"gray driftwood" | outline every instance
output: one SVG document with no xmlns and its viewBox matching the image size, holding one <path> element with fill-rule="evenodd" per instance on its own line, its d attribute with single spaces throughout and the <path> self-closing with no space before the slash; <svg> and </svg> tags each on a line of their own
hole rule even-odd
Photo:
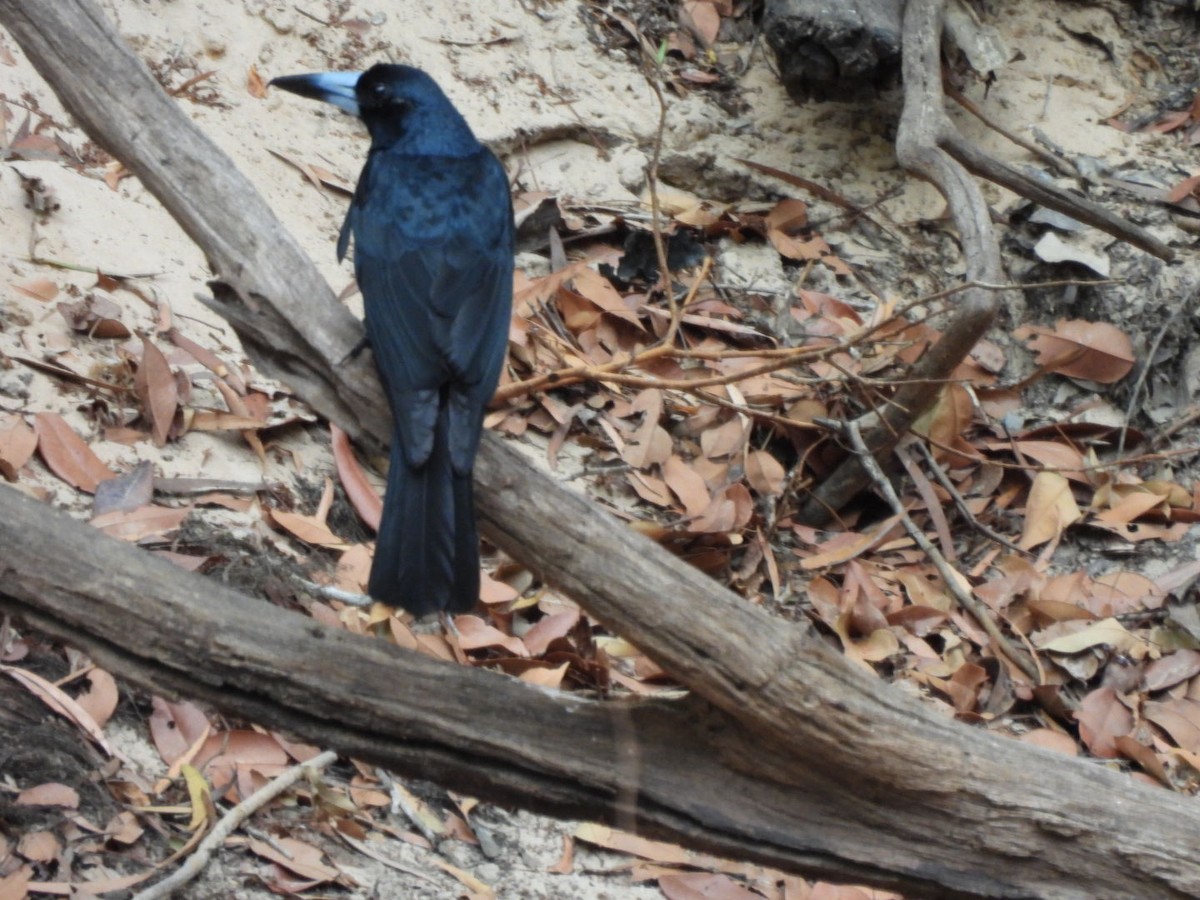
<svg viewBox="0 0 1200 900">
<path fill-rule="evenodd" d="M 0 605 L 36 627 L 86 649 L 101 664 L 146 689 L 188 696 L 340 750 L 489 799 L 598 820 L 807 874 L 896 888 L 916 897 L 1183 897 L 1200 895 L 1200 861 L 1194 852 L 1200 812 L 1194 803 L 1096 764 L 1066 758 L 960 725 L 857 668 L 819 639 L 752 606 L 546 478 L 498 439 L 488 437 L 479 460 L 480 503 L 484 532 L 647 652 L 692 691 L 683 702 L 601 703 L 531 688 L 494 674 L 441 664 L 265 606 L 114 542 L 6 488 L 0 488 Z M 368 369 L 337 367 L 359 331 L 245 179 L 161 91 L 90 0 L 0 0 L 0 19 L 82 125 L 144 181 L 210 256 L 221 304 L 264 371 L 286 381 L 318 408 L 360 436 L 388 434 L 380 391 Z"/>
</svg>

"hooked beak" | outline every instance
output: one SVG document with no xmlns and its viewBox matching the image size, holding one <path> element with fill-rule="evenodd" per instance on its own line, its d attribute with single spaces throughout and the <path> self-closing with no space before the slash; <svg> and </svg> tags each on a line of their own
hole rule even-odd
<svg viewBox="0 0 1200 900">
<path fill-rule="evenodd" d="M 270 86 L 278 87 L 301 96 L 328 102 L 355 116 L 360 115 L 355 88 L 361 74 L 357 72 L 326 72 L 319 73 L 276 77 L 269 82 Z"/>
</svg>

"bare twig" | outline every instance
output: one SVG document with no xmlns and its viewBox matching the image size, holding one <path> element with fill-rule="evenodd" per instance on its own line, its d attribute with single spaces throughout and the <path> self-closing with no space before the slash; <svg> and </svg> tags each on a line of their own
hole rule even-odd
<svg viewBox="0 0 1200 900">
<path fill-rule="evenodd" d="M 952 567 L 912 520 L 899 497 L 864 441 L 858 425 L 852 421 L 842 424 L 839 430 L 845 436 L 871 478 L 872 482 L 899 518 L 907 533 L 935 566 L 946 588 L 958 602 L 982 627 L 999 650 L 1015 664 L 1035 684 L 1039 683 L 1038 667 L 1002 633 L 986 608 L 967 587 L 966 578 Z"/>
<path fill-rule="evenodd" d="M 897 157 L 904 167 L 933 183 L 944 195 L 959 232 L 966 261 L 968 280 L 975 283 L 999 284 L 1002 280 L 999 249 L 986 203 L 979 188 L 964 169 L 941 146 L 956 132 L 943 107 L 940 58 L 941 0 L 910 0 L 905 9 L 903 36 L 904 109 L 897 138 Z M 859 420 L 867 446 L 879 458 L 886 455 L 917 418 L 937 400 L 936 383 L 945 381 L 991 325 L 998 301 L 985 290 L 972 287 L 963 292 L 962 301 L 941 337 L 912 368 L 912 382 L 900 388 L 890 403 Z M 860 458 L 852 455 L 814 491 L 799 512 L 800 521 L 820 524 L 828 519 L 830 510 L 840 509 L 870 481 Z"/>
<path fill-rule="evenodd" d="M 332 751 L 326 751 L 308 761 L 294 766 L 282 773 L 227 812 L 205 838 L 200 842 L 195 851 L 182 866 L 168 877 L 135 895 L 134 900 L 160 900 L 170 896 L 201 873 L 213 855 L 233 832 L 253 814 L 282 794 L 303 777 L 312 777 L 337 759 L 337 754 Z"/>
<path fill-rule="evenodd" d="M 999 544 L 1010 550 L 1027 556 L 1032 555 L 983 523 L 971 513 L 965 499 L 938 463 L 924 441 L 916 441 L 915 445 L 923 456 L 930 472 L 951 497 L 963 518 L 974 528 L 990 540 Z"/>
</svg>

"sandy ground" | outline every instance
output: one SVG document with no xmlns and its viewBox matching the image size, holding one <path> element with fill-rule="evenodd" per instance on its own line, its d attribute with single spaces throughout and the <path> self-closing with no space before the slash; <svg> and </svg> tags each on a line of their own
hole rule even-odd
<svg viewBox="0 0 1200 900">
<path fill-rule="evenodd" d="M 645 81 L 623 55 L 605 52 L 590 37 L 582 5 L 574 0 L 520 6 L 498 0 L 462 4 L 338 5 L 329 0 L 301 5 L 267 0 L 109 0 L 101 4 L 148 65 L 170 68 L 170 85 L 213 71 L 179 103 L 246 173 L 339 291 L 350 282 L 349 269 L 335 263 L 334 245 L 346 198 L 315 186 L 276 153 L 323 167 L 352 184 L 367 146 L 360 124 L 332 109 L 278 92 L 256 98 L 247 85 L 252 66 L 264 77 L 397 60 L 422 66 L 435 76 L 483 138 L 500 150 L 520 189 L 550 191 L 569 203 L 602 207 L 634 203 L 644 188 L 644 169 L 657 123 L 657 104 Z M 36 279 L 51 279 L 63 298 L 91 290 L 95 270 L 148 276 L 140 283 L 171 310 L 190 337 L 239 360 L 233 333 L 193 298 L 208 277 L 204 259 L 154 199 L 131 177 L 110 188 L 103 167 L 72 168 L 53 155 L 0 164 L 0 355 L 56 358 L 84 373 L 97 366 L 94 341 L 84 347 L 55 308 L 16 289 Z M 733 116 L 702 92 L 671 98 L 661 166 L 669 186 L 721 201 L 774 199 L 786 193 L 782 185 L 737 163 L 744 157 L 812 178 L 865 206 L 894 191 L 881 208 L 897 225 L 940 215 L 943 204 L 936 192 L 899 171 L 892 153 L 898 97 L 893 94 L 868 103 L 796 107 L 776 82 L 763 49 L 727 48 L 751 64 L 738 83 L 745 111 Z M 1108 13 L 1071 4 L 1012 4 L 999 11 L 998 27 L 1023 56 L 1006 69 L 988 97 L 988 111 L 1016 132 L 1037 125 L 1068 152 L 1153 172 L 1164 185 L 1179 177 L 1173 142 L 1155 135 L 1128 135 L 1101 123 L 1132 97 L 1130 38 Z M 0 411 L 57 411 L 73 422 L 100 456 L 118 471 L 149 458 L 159 474 L 291 481 L 301 467 L 308 473 L 331 471 L 325 440 L 299 432 L 287 438 L 292 455 L 270 454 L 266 466 L 238 439 L 194 433 L 161 451 L 144 442 L 131 446 L 101 440 L 78 412 L 80 396 L 21 366 L 0 370 Z M 516 849 L 500 861 L 461 860 L 507 897 L 659 897 L 658 889 L 634 885 L 625 874 L 579 874 L 612 865 L 612 859 L 583 860 L 571 876 L 547 875 L 569 826 L 520 815 L 501 827 Z M 961 271 L 955 257 L 932 260 L 834 228 L 824 236 L 887 293 L 897 295 L 943 287 Z M 0 66 L 0 88 L 11 117 L 2 123 L 7 144 L 33 108 L 54 121 L 48 132 L 80 150 L 86 144 L 10 37 L 0 31 L 0 48 L 13 58 Z M 770 248 L 721 249 L 718 277 L 728 283 L 789 292 L 794 277 Z M 454 882 L 430 869 L 433 885 L 389 871 L 342 851 L 338 857 L 363 869 L 361 896 L 449 897 L 459 893 Z M 44 222 L 26 207 L 20 176 L 41 178 L 61 204 Z M 962 130 L 1001 158 L 1027 165 L 1028 155 L 959 113 Z M 86 516 L 85 500 L 33 463 L 39 485 L 60 505 Z M 808 285 L 865 305 L 868 292 L 816 269 Z M 223 897 L 238 879 L 236 861 L 229 870 L 215 868 L 191 897 Z M 154 328 L 154 310 L 121 294 L 125 323 L 141 331 Z M 1062 22 L 1111 42 L 1117 63 L 1066 34 Z M 988 198 L 1003 211 L 1013 199 L 989 185 Z M 1100 241 L 1101 250 L 1128 260 L 1130 251 Z M 599 135 L 613 147 L 601 156 L 592 140 Z M 54 267 L 34 259 L 78 266 L 83 272 Z M 1154 276 L 1170 291 L 1178 276 Z M 261 522 L 232 522 L 231 527 L 262 529 Z M 1163 224 L 1159 236 L 1178 236 Z"/>
</svg>

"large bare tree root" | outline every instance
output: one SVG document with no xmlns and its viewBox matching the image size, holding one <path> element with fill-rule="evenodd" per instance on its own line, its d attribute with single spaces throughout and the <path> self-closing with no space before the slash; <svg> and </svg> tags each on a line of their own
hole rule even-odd
<svg viewBox="0 0 1200 900">
<path fill-rule="evenodd" d="M 748 604 L 542 475 L 498 439 L 487 438 L 478 465 L 484 533 L 642 648 L 692 692 L 684 702 L 600 703 L 526 686 L 494 674 L 449 666 L 262 605 L 108 539 L 5 488 L 0 491 L 0 606 L 51 634 L 85 648 L 100 664 L 149 689 L 189 696 L 350 753 L 490 799 L 605 821 L 811 875 L 872 883 L 924 897 L 1180 897 L 1200 895 L 1200 862 L 1193 853 L 1200 812 L 1192 801 L 1132 782 L 1119 773 L 968 728 L 874 679 L 817 638 Z M 360 332 L 248 183 L 165 95 L 89 0 L 0 0 L 0 18 L 76 118 L 145 182 L 209 255 L 224 308 L 263 371 L 288 382 L 317 408 L 356 434 L 383 439 L 388 431 L 382 396 L 369 368 L 338 365 Z"/>
<path fill-rule="evenodd" d="M 985 177 L 1038 203 L 1088 223 L 1161 258 L 1172 259 L 1172 250 L 1137 226 L 1092 202 L 1036 181 L 988 156 L 962 137 L 945 112 L 940 63 L 940 3 L 910 0 L 904 13 L 903 42 L 904 106 L 897 138 L 897 159 L 906 169 L 930 181 L 942 192 L 959 233 L 969 283 L 998 285 L 1004 281 L 998 243 L 985 199 L 969 173 Z M 1003 294 L 980 287 L 965 288 L 939 341 L 907 372 L 904 383 L 887 405 L 864 416 L 857 423 L 872 454 L 881 462 L 916 420 L 935 404 L 942 386 L 990 326 Z M 851 455 L 808 496 L 798 515 L 804 523 L 823 524 L 866 487 L 870 480 L 859 456 Z"/>
</svg>

